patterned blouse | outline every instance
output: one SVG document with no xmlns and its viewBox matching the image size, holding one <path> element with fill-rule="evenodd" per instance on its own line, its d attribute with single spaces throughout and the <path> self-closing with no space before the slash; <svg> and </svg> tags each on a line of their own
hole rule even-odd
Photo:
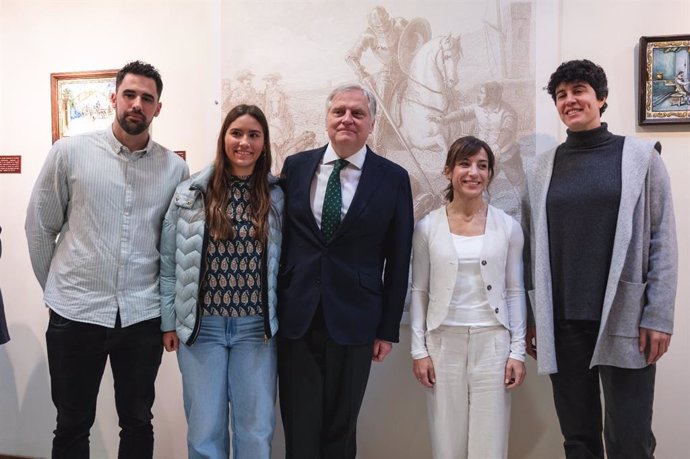
<svg viewBox="0 0 690 459">
<path fill-rule="evenodd" d="M 263 315 L 263 310 L 261 290 L 262 286 L 261 270 L 264 248 L 262 242 L 256 239 L 255 229 L 251 219 L 250 192 L 250 180 L 233 177 L 227 210 L 232 222 L 235 235 L 234 239 L 216 241 L 208 236 L 204 277 L 202 281 L 202 299 L 203 315 L 239 317 Z"/>
</svg>

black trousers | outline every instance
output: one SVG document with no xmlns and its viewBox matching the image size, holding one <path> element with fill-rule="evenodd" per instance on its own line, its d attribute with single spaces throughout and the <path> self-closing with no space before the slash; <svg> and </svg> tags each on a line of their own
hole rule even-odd
<svg viewBox="0 0 690 459">
<path fill-rule="evenodd" d="M 52 399 L 57 409 L 57 425 L 54 433 L 52 459 L 89 459 L 89 433 L 95 419 L 98 393 L 106 362 L 109 357 L 114 381 L 115 401 L 121 430 L 118 457 L 122 459 L 149 459 L 153 457 L 153 445 L 152 408 L 155 394 L 154 383 L 161 361 L 163 351 L 159 318 L 141 322 L 125 328 L 119 327 L 119 315 L 116 328 L 111 328 L 69 320 L 51 311 L 49 324 L 46 335 Z"/>
<path fill-rule="evenodd" d="M 607 366 L 589 367 L 598 334 L 599 322 L 587 321 L 556 321 L 555 326 L 555 338 L 558 373 L 550 375 L 552 383 L 554 401 L 564 441 L 564 446 L 567 459 L 604 459 L 604 444 L 602 440 L 602 429 L 608 459 L 652 459 L 656 443 L 651 427 L 656 365 L 650 365 L 641 369 L 629 369 Z M 600 387 L 603 391 L 605 405 L 602 419 Z"/>
<path fill-rule="evenodd" d="M 370 371 L 373 345 L 346 346 L 336 343 L 327 333 L 320 307 L 306 333 L 301 339 L 278 338 L 278 363 L 281 416 L 284 427 L 287 459 L 354 459 L 356 455 L 356 426 Z"/>
</svg>

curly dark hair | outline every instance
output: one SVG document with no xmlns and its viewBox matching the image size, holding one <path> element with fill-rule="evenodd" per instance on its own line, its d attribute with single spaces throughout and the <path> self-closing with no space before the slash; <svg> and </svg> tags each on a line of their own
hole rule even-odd
<svg viewBox="0 0 690 459">
<path fill-rule="evenodd" d="M 489 178 L 490 182 L 494 175 L 495 156 L 489 145 L 484 141 L 473 136 L 465 136 L 456 139 L 450 147 L 447 156 L 444 168 L 444 174 L 453 169 L 460 161 L 471 157 L 478 153 L 483 148 L 488 156 Z M 452 183 L 451 181 L 444 191 L 445 198 L 448 202 L 452 202 L 454 196 Z"/>
<path fill-rule="evenodd" d="M 581 60 L 573 60 L 562 63 L 550 77 L 548 84 L 546 89 L 556 103 L 556 89 L 562 83 L 567 83 L 584 82 L 589 84 L 595 92 L 597 99 L 601 101 L 608 96 L 608 88 L 606 75 L 602 67 L 588 60 L 585 59 Z M 606 109 L 608 105 L 606 101 L 600 109 L 600 116 Z"/>
<path fill-rule="evenodd" d="M 137 60 L 128 63 L 118 71 L 116 78 L 116 91 L 118 90 L 122 82 L 127 74 L 132 74 L 142 76 L 153 79 L 156 85 L 157 93 L 159 100 L 163 89 L 163 83 L 159 72 L 153 65 Z"/>
</svg>

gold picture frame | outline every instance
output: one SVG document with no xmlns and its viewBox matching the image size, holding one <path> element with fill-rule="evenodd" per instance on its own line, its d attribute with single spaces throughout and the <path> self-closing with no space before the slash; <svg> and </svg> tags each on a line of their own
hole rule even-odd
<svg viewBox="0 0 690 459">
<path fill-rule="evenodd" d="M 640 86 L 639 116 L 638 125 L 679 124 L 690 123 L 690 35 L 654 36 L 642 36 L 639 41 Z"/>
<path fill-rule="evenodd" d="M 61 138 L 104 128 L 112 122 L 114 111 L 111 102 L 111 94 L 115 92 L 115 81 L 118 70 L 100 70 L 96 71 L 86 71 L 55 73 L 51 73 L 51 103 L 52 125 L 52 143 Z"/>
</svg>

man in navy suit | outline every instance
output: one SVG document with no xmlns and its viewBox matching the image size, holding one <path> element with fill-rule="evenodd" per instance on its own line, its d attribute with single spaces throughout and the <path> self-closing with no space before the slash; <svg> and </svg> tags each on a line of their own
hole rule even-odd
<svg viewBox="0 0 690 459">
<path fill-rule="evenodd" d="M 412 199 L 408 174 L 403 168 L 373 152 L 365 143 L 374 126 L 376 102 L 372 94 L 357 84 L 336 88 L 327 99 L 326 127 L 330 141 L 326 146 L 287 157 L 281 174 L 286 200 L 283 256 L 279 281 L 279 382 L 281 411 L 286 441 L 286 458 L 291 459 L 351 459 L 356 457 L 356 424 L 372 361 L 382 362 L 399 338 L 399 328 L 407 287 L 413 225 Z"/>
</svg>

